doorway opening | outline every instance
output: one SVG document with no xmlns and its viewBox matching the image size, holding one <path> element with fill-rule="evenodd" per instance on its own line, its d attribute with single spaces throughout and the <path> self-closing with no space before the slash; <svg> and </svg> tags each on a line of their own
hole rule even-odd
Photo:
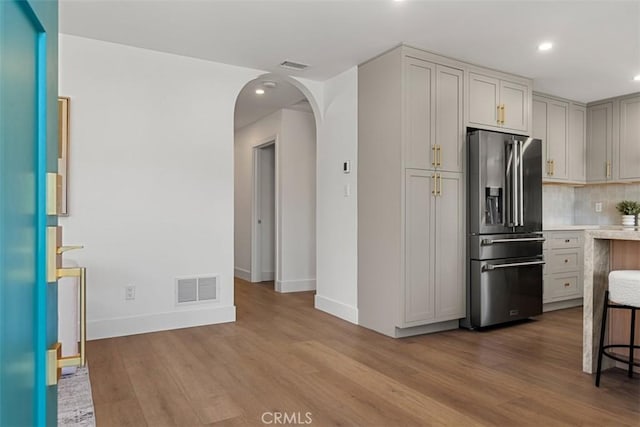
<svg viewBox="0 0 640 427">
<path fill-rule="evenodd" d="M 276 146 L 275 140 L 253 148 L 253 163 L 254 167 L 253 180 L 253 196 L 252 223 L 254 227 L 252 233 L 251 282 L 259 282 L 274 281 L 276 269 L 276 187 L 275 178 Z"/>
<path fill-rule="evenodd" d="M 307 97 L 288 76 L 267 75 L 248 82 L 240 92 L 236 101 L 234 131 L 234 210 L 235 278 L 251 283 L 272 286 L 277 293 L 314 291 L 316 286 L 316 117 Z"/>
</svg>

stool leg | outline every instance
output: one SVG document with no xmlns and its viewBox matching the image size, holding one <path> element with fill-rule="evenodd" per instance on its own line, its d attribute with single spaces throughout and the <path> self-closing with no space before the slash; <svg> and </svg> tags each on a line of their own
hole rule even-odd
<svg viewBox="0 0 640 427">
<path fill-rule="evenodd" d="M 600 381 L 602 360 L 603 356 L 603 351 L 605 332 L 607 312 L 608 310 L 608 298 L 609 292 L 605 290 L 605 296 L 603 306 L 603 311 L 600 336 L 598 357 L 597 368 L 596 382 L 595 383 L 596 387 L 599 387 Z"/>
<path fill-rule="evenodd" d="M 635 330 L 636 310 L 634 307 L 631 311 L 631 323 L 630 342 L 629 355 L 628 378 L 632 378 L 633 373 L 634 361 L 634 348 Z"/>
</svg>

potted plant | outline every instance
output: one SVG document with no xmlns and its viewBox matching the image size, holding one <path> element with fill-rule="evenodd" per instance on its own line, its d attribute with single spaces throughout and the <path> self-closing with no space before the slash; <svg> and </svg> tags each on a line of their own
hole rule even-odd
<svg viewBox="0 0 640 427">
<path fill-rule="evenodd" d="M 636 218 L 640 211 L 640 205 L 638 202 L 626 200 L 623 200 L 616 205 L 617 210 L 622 214 L 622 226 L 634 226 L 636 223 Z"/>
</svg>

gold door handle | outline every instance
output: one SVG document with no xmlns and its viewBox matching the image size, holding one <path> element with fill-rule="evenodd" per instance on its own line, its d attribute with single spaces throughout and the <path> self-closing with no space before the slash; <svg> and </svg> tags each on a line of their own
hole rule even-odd
<svg viewBox="0 0 640 427">
<path fill-rule="evenodd" d="M 437 174 L 433 174 L 432 177 L 433 184 L 432 195 L 436 196 L 437 194 Z"/>
<path fill-rule="evenodd" d="M 46 358 L 47 362 L 47 385 L 53 385 L 57 384 L 63 367 L 80 366 L 84 366 L 86 362 L 86 268 L 82 267 L 76 267 L 74 268 L 64 268 L 58 269 L 58 273 L 59 277 L 78 277 L 80 280 L 80 296 L 79 300 L 80 310 L 80 330 L 79 353 L 72 356 L 62 357 L 62 348 L 59 342 L 53 345 L 47 352 Z"/>
</svg>

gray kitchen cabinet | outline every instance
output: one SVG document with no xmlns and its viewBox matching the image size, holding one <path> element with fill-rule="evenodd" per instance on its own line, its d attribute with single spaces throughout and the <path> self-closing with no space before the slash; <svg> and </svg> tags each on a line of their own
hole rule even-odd
<svg viewBox="0 0 640 427">
<path fill-rule="evenodd" d="M 587 106 L 587 169 L 586 174 L 587 182 L 605 182 L 614 179 L 613 174 L 612 154 L 613 146 L 613 101 L 597 104 Z"/>
<path fill-rule="evenodd" d="M 532 89 L 531 81 L 526 79 L 519 79 L 515 76 L 508 76 L 498 73 L 492 73 L 488 70 L 474 69 L 468 73 L 468 81 L 467 118 L 468 126 L 485 129 L 529 135 L 530 134 Z"/>
<path fill-rule="evenodd" d="M 405 191 L 405 266 L 404 318 L 399 327 L 409 327 L 429 321 L 444 321 L 458 319 L 465 316 L 464 289 L 464 266 L 463 261 L 465 256 L 464 231 L 460 224 L 464 222 L 465 216 L 463 195 L 464 191 L 462 174 L 454 173 L 407 169 Z"/>
<path fill-rule="evenodd" d="M 640 180 L 640 96 L 636 96 L 620 99 L 619 112 L 619 121 L 620 127 L 617 148 L 617 170 L 618 174 L 617 178 L 622 181 L 628 180 L 635 181 Z"/>
<path fill-rule="evenodd" d="M 543 286 L 543 310 L 548 311 L 582 305 L 583 289 L 583 231 L 545 231 L 544 257 L 546 264 L 544 269 Z"/>
<path fill-rule="evenodd" d="M 465 317 L 465 246 L 464 179 L 463 170 L 465 155 L 464 100 L 464 63 L 405 46 L 400 46 L 359 66 L 358 77 L 358 298 L 359 324 L 392 337 L 399 337 L 458 328 L 458 319 Z"/>
<path fill-rule="evenodd" d="M 587 114 L 586 107 L 575 103 L 570 103 L 569 130 L 569 180 L 574 182 L 583 183 L 586 181 L 586 134 Z"/>
<path fill-rule="evenodd" d="M 543 182 L 574 183 L 584 183 L 586 179 L 585 171 L 586 153 L 586 107 L 582 104 L 548 95 L 534 93 L 533 102 L 533 127 L 532 137 L 541 139 L 543 148 Z"/>
<path fill-rule="evenodd" d="M 544 96 L 534 95 L 533 104 L 533 137 L 541 139 L 543 146 L 543 176 L 545 181 L 565 180 L 569 180 L 569 103 L 567 102 Z"/>
<path fill-rule="evenodd" d="M 405 119 L 406 139 L 405 150 L 406 167 L 424 169 L 437 169 L 455 172 L 462 172 L 464 150 L 462 134 L 463 130 L 463 70 L 453 68 L 406 56 L 404 60 L 405 83 L 404 87 L 405 101 Z"/>
</svg>

